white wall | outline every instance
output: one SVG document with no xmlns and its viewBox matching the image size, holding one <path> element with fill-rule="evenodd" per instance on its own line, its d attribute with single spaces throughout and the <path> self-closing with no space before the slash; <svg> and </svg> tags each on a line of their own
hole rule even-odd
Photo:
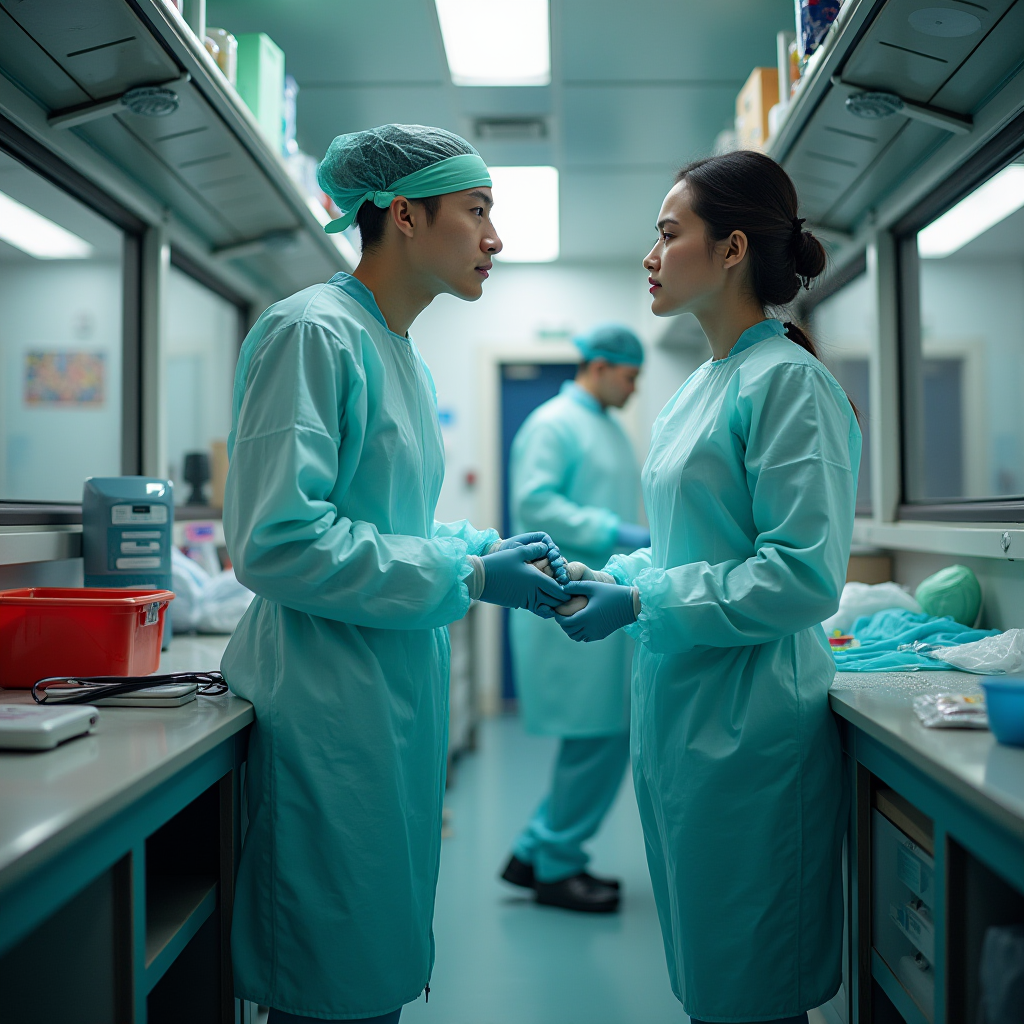
<svg viewBox="0 0 1024 1024">
<path fill-rule="evenodd" d="M 122 285 L 120 264 L 91 261 L 41 261 L 22 265 L 8 263 L 0 267 L 0 369 L 0 498 L 22 500 L 80 501 L 85 476 L 121 474 L 121 429 Z M 23 393 L 26 352 L 103 352 L 106 357 L 105 401 L 99 406 L 26 405 Z"/>
<path fill-rule="evenodd" d="M 977 497 L 1024 492 L 1024 325 L 1024 261 L 1013 259 L 950 259 L 921 261 L 922 346 L 925 354 L 941 355 L 953 345 L 977 365 L 977 383 L 966 380 L 964 409 L 965 435 L 964 443 L 966 496 Z"/>
<path fill-rule="evenodd" d="M 650 313 L 645 273 L 638 260 L 636 265 L 580 264 L 523 265 L 498 263 L 484 287 L 484 297 L 472 304 L 447 296 L 440 297 L 417 319 L 411 334 L 432 371 L 438 391 L 439 409 L 452 413 L 452 423 L 445 428 L 447 471 L 436 517 L 444 522 L 464 518 L 477 522 L 477 494 L 464 482 L 467 472 L 476 471 L 480 465 L 479 426 L 482 418 L 498 411 L 480 408 L 477 398 L 479 353 L 486 348 L 548 339 L 560 341 L 604 321 L 616 321 L 633 328 L 645 343 L 648 361 L 641 378 L 639 391 L 626 410 L 624 422 L 634 438 L 641 460 L 646 454 L 651 424 L 665 402 L 697 363 L 696 359 L 667 352 L 652 344 L 666 325 Z"/>
<path fill-rule="evenodd" d="M 185 503 L 192 489 L 182 480 L 183 457 L 186 452 L 209 451 L 210 441 L 226 440 L 230 428 L 232 384 L 238 350 L 239 314 L 236 307 L 176 268 L 171 266 L 168 276 L 164 347 L 166 394 L 168 476 L 174 481 L 176 502 Z"/>
</svg>

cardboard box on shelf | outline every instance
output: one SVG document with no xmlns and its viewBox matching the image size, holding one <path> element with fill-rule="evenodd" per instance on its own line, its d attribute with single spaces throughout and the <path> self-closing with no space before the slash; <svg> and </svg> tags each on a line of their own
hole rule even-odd
<svg viewBox="0 0 1024 1024">
<path fill-rule="evenodd" d="M 758 67 L 753 69 L 747 81 L 737 96 L 736 105 L 736 131 L 739 148 L 763 150 L 769 136 L 768 112 L 779 101 L 778 74 L 777 68 L 767 67 Z"/>
<path fill-rule="evenodd" d="M 861 554 L 851 554 L 848 564 L 847 582 L 856 582 L 873 585 L 891 581 L 893 569 L 891 556 L 885 555 Z"/>
</svg>

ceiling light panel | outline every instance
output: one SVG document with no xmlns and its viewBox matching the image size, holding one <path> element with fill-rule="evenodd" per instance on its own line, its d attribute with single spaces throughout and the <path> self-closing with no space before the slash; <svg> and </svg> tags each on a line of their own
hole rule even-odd
<svg viewBox="0 0 1024 1024">
<path fill-rule="evenodd" d="M 93 246 L 83 239 L 0 191 L 0 239 L 38 259 L 88 259 L 93 253 Z"/>
<path fill-rule="evenodd" d="M 493 221 L 504 247 L 497 259 L 508 262 L 551 262 L 559 257 L 559 197 L 557 168 L 550 166 L 508 166 L 488 168 L 492 179 L 495 204 Z"/>
<path fill-rule="evenodd" d="M 1024 206 L 1024 164 L 1014 164 L 1005 168 L 918 233 L 918 253 L 923 258 L 943 258 L 957 251 Z"/>
<path fill-rule="evenodd" d="M 453 84 L 460 86 L 545 86 L 550 84 L 550 41 L 548 0 L 435 0 L 448 66 Z"/>
</svg>

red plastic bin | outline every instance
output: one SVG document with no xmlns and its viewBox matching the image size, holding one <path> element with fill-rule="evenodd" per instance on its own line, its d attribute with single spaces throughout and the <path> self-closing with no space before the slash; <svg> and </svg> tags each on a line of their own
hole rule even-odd
<svg viewBox="0 0 1024 1024">
<path fill-rule="evenodd" d="M 53 676 L 145 675 L 158 670 L 167 607 L 175 594 L 165 590 L 133 590 L 110 588 L 24 588 L 0 591 L 0 688 L 30 688 L 40 679 Z"/>
</svg>

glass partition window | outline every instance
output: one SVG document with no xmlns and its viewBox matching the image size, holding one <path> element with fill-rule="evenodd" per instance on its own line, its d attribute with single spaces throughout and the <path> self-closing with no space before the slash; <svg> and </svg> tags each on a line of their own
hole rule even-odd
<svg viewBox="0 0 1024 1024">
<path fill-rule="evenodd" d="M 904 250 L 903 264 L 911 279 L 905 298 L 911 306 L 903 337 L 905 491 L 908 502 L 938 503 L 968 499 L 1024 498 L 1024 199 L 1024 160 L 1017 158 L 916 234 L 916 245 Z"/>
<path fill-rule="evenodd" d="M 0 500 L 80 502 L 84 477 L 120 475 L 122 447 L 123 233 L 102 217 L 8 155 L 0 151 Z"/>
<path fill-rule="evenodd" d="M 875 294 L 868 274 L 862 273 L 833 294 L 816 305 L 813 311 L 813 330 L 824 362 L 857 407 L 863 434 L 863 445 L 857 492 L 857 514 L 870 515 L 872 511 L 870 434 L 871 430 L 871 415 L 869 382 L 871 360 L 877 347 L 877 322 Z"/>
<path fill-rule="evenodd" d="M 165 374 L 167 429 L 168 476 L 174 483 L 176 503 L 184 503 L 192 496 L 193 486 L 185 480 L 185 457 L 192 453 L 205 454 L 209 461 L 212 479 L 202 492 L 203 502 L 219 506 L 222 499 L 223 474 L 226 470 L 226 440 L 230 428 L 233 377 L 240 341 L 240 311 L 236 306 L 172 265 L 168 277 L 165 334 Z"/>
</svg>

